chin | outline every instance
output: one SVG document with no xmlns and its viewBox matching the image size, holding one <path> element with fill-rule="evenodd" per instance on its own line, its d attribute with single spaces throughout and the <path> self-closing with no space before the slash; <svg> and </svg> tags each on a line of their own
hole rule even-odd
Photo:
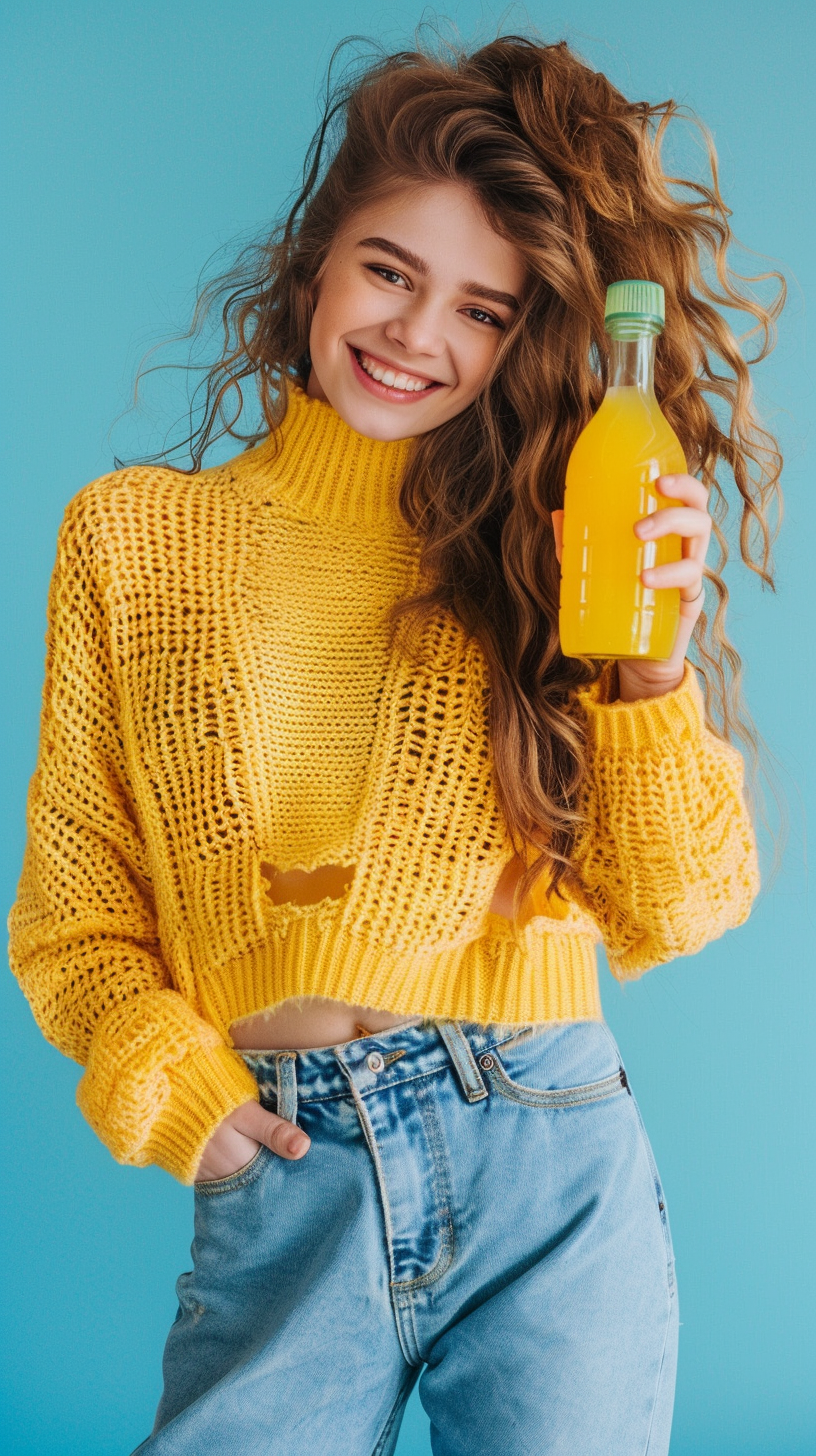
<svg viewBox="0 0 816 1456">
<path fill-rule="evenodd" d="M 409 424 L 407 419 L 400 417 L 400 411 L 391 406 L 380 404 L 375 400 L 370 403 L 349 398 L 350 392 L 340 390 L 329 401 L 348 426 L 365 437 L 385 442 L 389 442 L 408 437 L 415 432 Z"/>
</svg>

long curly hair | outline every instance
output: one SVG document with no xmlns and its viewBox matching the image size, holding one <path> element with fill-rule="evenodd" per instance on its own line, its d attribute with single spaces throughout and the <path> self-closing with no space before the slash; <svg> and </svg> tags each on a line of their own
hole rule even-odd
<svg viewBox="0 0 816 1456">
<path fill-rule="evenodd" d="M 567 456 L 606 392 L 608 353 L 603 307 L 608 283 L 623 278 L 649 278 L 665 288 L 666 327 L 657 344 L 655 392 L 686 453 L 689 470 L 708 486 L 720 560 L 705 571 L 716 605 L 696 622 L 691 647 L 703 675 L 708 727 L 724 739 L 741 738 L 756 770 L 761 740 L 740 698 L 741 659 L 725 634 L 728 495 L 721 468 L 741 507 L 739 543 L 743 563 L 775 590 L 770 551 L 781 519 L 780 449 L 754 413 L 749 367 L 770 353 L 786 289 L 781 273 L 737 274 L 725 258 L 733 239 L 719 186 L 715 148 L 705 126 L 673 102 L 631 101 L 566 45 L 511 33 L 470 52 L 460 43 L 383 53 L 332 88 L 330 62 L 323 115 L 306 155 L 302 189 L 271 235 L 244 248 L 232 269 L 201 288 L 188 339 L 220 304 L 221 357 L 205 368 L 201 423 L 185 439 L 195 474 L 208 447 L 225 434 L 251 445 L 276 431 L 287 410 L 289 381 L 308 386 L 311 294 L 340 228 L 356 209 L 406 183 L 458 182 L 470 189 L 492 227 L 520 251 L 530 276 L 524 308 L 504 334 L 479 396 L 456 417 L 417 437 L 401 485 L 400 510 L 422 537 L 422 564 L 432 589 L 397 603 L 393 617 L 450 609 L 483 649 L 489 667 L 491 743 L 497 792 L 513 844 L 538 852 L 515 890 L 517 907 L 546 866 L 555 894 L 573 878 L 587 756 L 585 729 L 573 706 L 576 689 L 597 679 L 605 664 L 564 657 L 558 635 L 559 576 L 550 512 L 563 506 Z M 666 129 L 677 114 L 688 117 L 704 138 L 709 170 L 705 182 L 668 176 L 660 157 Z M 757 348 L 748 360 L 722 309 L 747 315 Z M 241 431 L 249 382 L 261 406 L 254 428 Z M 773 298 L 764 306 L 748 284 L 776 279 Z M 749 803 L 755 812 L 757 785 L 748 781 Z"/>
</svg>

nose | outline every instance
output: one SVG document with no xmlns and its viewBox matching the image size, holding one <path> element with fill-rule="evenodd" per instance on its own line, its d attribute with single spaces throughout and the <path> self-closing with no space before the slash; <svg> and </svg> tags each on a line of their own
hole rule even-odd
<svg viewBox="0 0 816 1456">
<path fill-rule="evenodd" d="M 423 368 L 422 361 L 427 360 L 426 372 L 433 373 L 432 361 L 440 359 L 444 355 L 446 344 L 438 316 L 430 303 L 415 299 L 408 302 L 404 307 L 385 327 L 385 334 L 388 339 L 398 345 L 407 358 L 415 363 L 417 368 Z"/>
</svg>

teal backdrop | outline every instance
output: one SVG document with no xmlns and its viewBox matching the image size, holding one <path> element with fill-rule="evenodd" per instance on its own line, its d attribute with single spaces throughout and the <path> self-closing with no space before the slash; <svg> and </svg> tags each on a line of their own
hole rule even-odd
<svg viewBox="0 0 816 1456">
<path fill-rule="evenodd" d="M 622 990 L 602 967 L 602 1001 L 635 1085 L 670 1201 L 681 1301 L 681 1346 L 672 1456 L 803 1456 L 816 1450 L 814 1351 L 814 925 L 808 891 L 806 822 L 813 789 L 814 465 L 812 356 L 806 347 L 814 303 L 814 8 L 805 0 L 722 5 L 706 0 L 586 0 L 428 7 L 375 0 L 311 0 L 308 5 L 221 0 L 20 1 L 4 8 L 4 188 L 3 531 L 4 711 L 2 881 L 4 916 L 14 899 L 23 850 L 25 793 L 35 760 L 43 667 L 46 593 L 60 517 L 70 496 L 114 462 L 159 448 L 185 402 L 173 376 L 152 376 L 141 409 L 127 414 L 134 371 L 145 349 L 187 322 L 199 271 L 213 253 L 273 218 L 297 183 L 333 47 L 346 34 L 374 38 L 391 50 L 408 46 L 421 18 L 452 23 L 467 43 L 535 25 L 548 40 L 564 37 L 633 98 L 676 99 L 698 110 L 714 133 L 736 236 L 783 267 L 791 290 L 776 354 L 756 372 L 760 403 L 786 449 L 786 513 L 775 551 L 779 590 L 770 593 L 742 568 L 730 570 L 729 630 L 744 660 L 747 701 L 773 754 L 788 807 L 789 829 L 781 871 L 769 885 L 770 843 L 763 841 L 766 885 L 746 925 Z M 8 971 L 3 996 L 2 1118 L 5 1213 L 5 1448 L 8 1456 L 125 1456 L 148 1431 L 159 1392 L 161 1345 L 175 1313 L 174 1280 L 189 1265 L 192 1195 L 159 1170 L 120 1168 L 86 1126 L 73 1101 L 80 1069 L 46 1044 Z M 399 1456 L 431 1452 L 427 1423 L 415 1394 L 402 1427 Z M 702 166 L 700 147 L 687 140 L 680 148 L 689 166 Z"/>
</svg>

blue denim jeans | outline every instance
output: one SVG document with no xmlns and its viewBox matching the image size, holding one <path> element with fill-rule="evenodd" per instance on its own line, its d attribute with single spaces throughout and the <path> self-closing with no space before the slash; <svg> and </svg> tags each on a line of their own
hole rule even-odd
<svg viewBox="0 0 816 1456">
<path fill-rule="evenodd" d="M 312 1138 L 308 1153 L 294 1162 L 263 1149 L 235 1175 L 195 1186 L 194 1267 L 177 1280 L 178 1310 L 164 1353 L 164 1387 L 152 1434 L 136 1449 L 145 1456 L 385 1456 L 395 1450 L 404 1405 L 417 1379 L 435 1456 L 664 1456 L 668 1452 L 677 1360 L 678 1306 L 667 1204 L 645 1129 L 614 1039 L 603 1020 L 523 1028 L 456 1022 L 398 1027 L 328 1049 L 242 1054 L 258 1079 L 262 1105 L 299 1124 Z"/>
</svg>

